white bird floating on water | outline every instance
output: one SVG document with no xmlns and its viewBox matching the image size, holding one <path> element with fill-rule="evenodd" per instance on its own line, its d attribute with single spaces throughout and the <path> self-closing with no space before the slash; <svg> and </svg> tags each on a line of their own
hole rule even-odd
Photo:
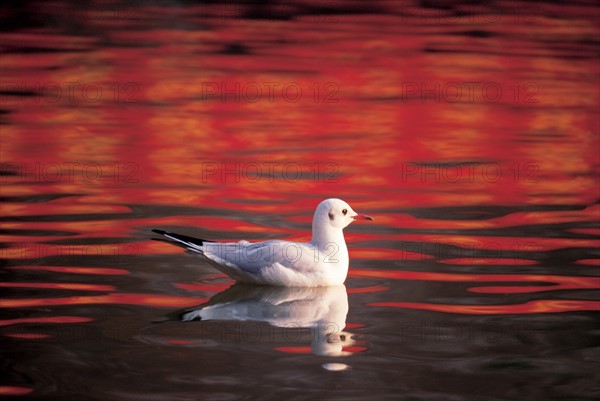
<svg viewBox="0 0 600 401">
<path fill-rule="evenodd" d="M 343 284 L 347 276 L 349 264 L 349 256 L 342 230 L 355 220 L 374 220 L 371 216 L 355 213 L 347 203 L 339 199 L 332 198 L 321 201 L 314 214 L 312 226 L 312 240 L 307 243 L 300 243 L 276 240 L 254 243 L 243 241 L 236 243 L 224 243 L 214 242 L 160 230 L 153 231 L 166 237 L 194 253 L 201 254 L 214 263 L 215 267 L 237 281 L 257 284 L 292 287 L 308 287 L 338 285 Z"/>
</svg>

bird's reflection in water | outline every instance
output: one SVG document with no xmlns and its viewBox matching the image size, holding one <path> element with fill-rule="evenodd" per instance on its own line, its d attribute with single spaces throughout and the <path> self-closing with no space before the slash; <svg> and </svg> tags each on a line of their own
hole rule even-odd
<svg viewBox="0 0 600 401">
<path fill-rule="evenodd" d="M 350 333 L 344 331 L 348 309 L 348 297 L 345 285 L 322 287 L 278 287 L 260 286 L 238 283 L 224 291 L 215 295 L 206 303 L 193 310 L 189 310 L 181 314 L 181 321 L 193 321 L 197 320 L 206 321 L 214 320 L 221 321 L 247 321 L 264 322 L 276 327 L 287 328 L 310 328 L 312 336 L 311 352 L 317 355 L 340 356 L 349 355 L 342 349 L 353 343 Z"/>
</svg>

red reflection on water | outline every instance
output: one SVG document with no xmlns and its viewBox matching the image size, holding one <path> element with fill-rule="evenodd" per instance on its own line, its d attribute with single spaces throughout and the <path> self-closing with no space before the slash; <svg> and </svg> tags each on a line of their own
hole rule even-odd
<svg viewBox="0 0 600 401">
<path fill-rule="evenodd" d="M 349 254 L 352 259 L 366 259 L 389 260 L 418 260 L 433 259 L 432 256 L 425 254 L 416 252 L 412 252 L 408 250 L 383 249 L 373 248 L 361 248 L 355 249 L 349 248 Z"/>
<path fill-rule="evenodd" d="M 0 282 L 0 287 L 9 288 L 27 288 L 50 289 L 70 290 L 93 291 L 114 291 L 115 287 L 110 285 L 88 284 L 60 283 L 8 283 Z"/>
<path fill-rule="evenodd" d="M 552 285 L 540 286 L 499 286 L 473 287 L 469 289 L 469 291 L 479 293 L 522 293 L 577 289 L 600 289 L 600 277 L 566 276 L 541 276 L 539 277 L 534 275 L 530 276 L 525 275 L 524 280 L 518 280 L 521 281 L 539 281 L 550 282 Z"/>
<path fill-rule="evenodd" d="M 94 319 L 88 317 L 74 316 L 52 316 L 48 317 L 23 318 L 13 319 L 0 320 L 0 327 L 18 324 L 33 324 L 46 323 L 59 324 L 84 323 L 93 321 Z"/>
<path fill-rule="evenodd" d="M 29 339 L 33 340 L 40 339 L 45 339 L 50 338 L 52 337 L 48 334 L 34 333 L 7 333 L 9 334 L 4 334 L 4 336 L 12 338 L 25 339 Z"/>
<path fill-rule="evenodd" d="M 372 277 L 403 280 L 439 281 L 450 282 L 492 282 L 496 283 L 503 282 L 547 283 L 549 285 L 541 286 L 500 286 L 478 287 L 471 288 L 470 291 L 481 293 L 515 293 L 549 291 L 568 289 L 596 289 L 600 288 L 600 277 L 588 276 L 571 276 L 528 274 L 473 274 L 397 271 L 367 270 L 350 270 L 349 275 L 355 277 Z"/>
<path fill-rule="evenodd" d="M 123 269 L 111 268 L 80 267 L 47 266 L 11 266 L 7 268 L 18 270 L 38 270 L 55 272 L 64 273 L 85 274 L 102 275 L 122 275 L 129 274 L 129 271 Z"/>
<path fill-rule="evenodd" d="M 276 351 L 288 353 L 296 353 L 307 354 L 312 352 L 311 346 L 284 346 L 282 347 L 276 347 L 274 348 Z M 367 350 L 367 347 L 357 346 L 344 346 L 341 351 L 345 352 L 354 353 L 358 353 Z"/>
<path fill-rule="evenodd" d="M 498 286 L 476 287 L 469 288 L 468 291 L 476 293 L 528 293 L 548 291 L 553 291 L 563 289 L 576 288 L 582 288 L 580 287 L 571 287 L 567 285 L 564 286 L 560 285 L 552 285 L 550 286 Z"/>
<path fill-rule="evenodd" d="M 0 395 L 6 396 L 15 395 L 23 395 L 31 393 L 34 390 L 31 388 L 29 388 L 17 386 L 0 386 Z"/>
<path fill-rule="evenodd" d="M 10 299 L 0 300 L 0 307 L 7 308 L 65 305 L 104 304 L 121 304 L 162 307 L 181 307 L 194 306 L 207 301 L 207 298 L 195 298 L 172 296 L 167 295 L 114 293 L 112 294 L 96 296 L 82 296 L 59 298 Z"/>
<path fill-rule="evenodd" d="M 5 202 L 3 205 L 3 214 L 14 216 L 63 215 L 91 214 L 106 213 L 127 213 L 131 211 L 128 207 L 118 205 L 73 203 L 67 204 L 55 202 L 49 203 L 13 203 Z"/>
<path fill-rule="evenodd" d="M 219 231 L 244 232 L 271 233 L 283 233 L 287 231 L 267 226 L 262 226 L 243 221 L 230 218 L 225 218 L 210 216 L 203 216 L 197 218 L 200 227 L 211 228 L 218 228 Z M 186 225 L 190 225 L 189 217 L 186 217 Z"/>
<path fill-rule="evenodd" d="M 596 248 L 600 247 L 600 240 L 588 239 L 560 238 L 520 237 L 496 237 L 457 235 L 425 234 L 407 234 L 402 236 L 403 240 L 438 244 L 439 253 L 443 255 L 443 246 L 445 245 L 485 251 L 489 253 L 492 258 L 495 255 L 499 255 L 504 251 L 516 250 L 517 251 L 548 251 L 563 248 L 573 247 Z M 433 244 L 431 249 L 436 249 Z"/>
<path fill-rule="evenodd" d="M 582 259 L 575 262 L 578 264 L 588 265 L 593 266 L 600 266 L 600 259 Z"/>
<path fill-rule="evenodd" d="M 240 212 L 282 217 L 284 221 L 309 223 L 315 206 L 321 199 L 335 195 L 350 201 L 355 211 L 381 210 L 371 234 L 347 230 L 348 243 L 397 239 L 472 246 L 494 253 L 496 244 L 501 250 L 542 251 L 573 247 L 595 248 L 600 243 L 593 239 L 492 237 L 460 235 L 377 234 L 378 227 L 449 229 L 496 228 L 599 220 L 598 204 L 582 210 L 519 212 L 491 219 L 431 219 L 399 214 L 401 209 L 471 205 L 586 205 L 598 199 L 597 77 L 588 72 L 597 70 L 597 56 L 578 37 L 598 37 L 598 27 L 576 7 L 565 6 L 561 11 L 582 23 L 573 24 L 552 18 L 528 26 L 528 34 L 515 41 L 513 24 L 488 26 L 493 34 L 484 40 L 456 35 L 468 27 L 459 19 L 442 27 L 423 23 L 418 16 L 408 16 L 405 24 L 396 24 L 394 14 L 336 16 L 336 25 L 326 27 L 327 41 L 307 16 L 294 20 L 294 29 L 282 29 L 280 24 L 261 26 L 222 19 L 208 30 L 128 29 L 130 21 L 110 21 L 124 29 L 97 27 L 107 38 L 107 43 L 144 43 L 139 47 L 99 47 L 90 37 L 54 34 L 51 30 L 2 34 L 5 46 L 20 48 L 42 42 L 59 50 L 88 48 L 86 68 L 78 68 L 64 51 L 3 54 L 4 82 L 20 82 L 30 91 L 39 83 L 64 83 L 66 70 L 70 81 L 134 83 L 140 89 L 136 100 L 147 100 L 157 108 L 140 101 L 124 107 L 109 94 L 98 102 L 78 98 L 69 106 L 44 100 L 34 103 L 7 96 L 8 123 L 2 126 L 0 161 L 26 164 L 27 177 L 3 176 L 3 195 L 85 194 L 46 202 L 11 202 L 2 208 L 2 216 L 48 216 L 66 220 L 77 215 L 85 221 L 9 222 L 6 228 L 62 230 L 77 233 L 77 239 L 97 237 L 128 237 L 138 227 L 184 226 L 234 232 L 243 240 L 245 232 L 279 234 L 299 240 L 309 240 L 310 231 L 255 224 L 234 218 L 193 216 L 177 207 L 209 206 L 233 217 Z M 475 287 L 476 292 L 517 292 L 563 288 L 596 288 L 591 279 L 536 275 L 474 275 L 397 272 L 395 277 L 350 271 L 350 276 L 458 282 L 500 281 L 549 283 L 553 286 Z M 77 255 L 149 255 L 182 253 L 181 248 L 144 240 L 124 249 L 114 245 L 58 245 L 34 243 L 57 237 L 25 237 L 24 244 L 0 250 L 7 258 Z M 274 101 L 265 96 L 256 102 L 215 100 L 203 101 L 202 87 L 211 80 L 233 88 L 237 84 L 275 82 L 281 87 L 292 80 L 305 91 L 299 102 L 283 101 L 280 90 Z M 460 87 L 471 81 L 495 83 L 504 92 L 498 102 L 478 99 L 474 103 L 404 96 L 405 83 L 432 87 L 453 83 Z M 192 298 L 161 298 L 145 294 L 112 294 L 99 297 L 49 298 L 5 301 L 37 305 L 82 303 L 185 304 Z M 240 167 L 263 162 L 298 165 L 304 174 L 302 179 L 281 178 L 281 169 L 258 182 L 240 175 Z M 356 249 L 350 246 L 352 258 L 424 260 L 432 256 L 418 252 L 386 249 Z M 514 87 L 527 77 L 535 75 L 540 94 L 531 105 L 514 96 Z M 173 217 L 139 218 L 127 205 L 173 206 Z M 447 167 L 447 163 L 491 160 L 504 174 L 486 176 L 481 168 Z M 201 43 L 177 63 L 147 48 L 188 49 L 189 43 Z M 81 166 L 58 180 L 49 179 L 44 167 L 77 162 Z M 323 103 L 324 91 L 316 99 L 314 90 L 329 82 L 339 89 L 339 102 Z M 571 46 L 549 47 L 545 34 L 568 31 Z M 228 55 L 220 51 L 242 36 L 251 51 Z M 527 264 L 531 261 L 486 258 L 477 264 Z M 90 179 L 87 167 L 104 164 L 104 177 Z M 275 35 L 286 45 L 269 47 L 264 42 Z M 221 170 L 208 177 L 203 169 L 207 162 Z M 563 53 L 569 47 L 579 56 L 574 64 Z M 578 234 L 598 234 L 596 229 L 575 229 Z M 328 182 L 328 164 L 338 173 Z M 595 267 L 599 261 L 592 259 L 577 262 Z M 446 264 L 476 261 L 445 259 Z M 385 5 L 395 11 L 402 1 Z M 480 55 L 495 48 L 493 58 Z M 133 171 L 135 182 L 123 181 Z M 49 270 L 66 273 L 85 273 L 73 270 Z M 441 51 L 423 52 L 432 47 Z"/>
<path fill-rule="evenodd" d="M 190 291 L 216 292 L 221 292 L 233 285 L 234 281 L 230 279 L 230 281 L 223 283 L 214 284 L 206 283 L 193 283 L 189 284 L 181 283 L 174 283 L 173 285 L 178 288 L 184 289 Z"/>
<path fill-rule="evenodd" d="M 494 220 L 502 227 L 506 227 L 531 224 L 547 224 L 558 223 L 581 222 L 598 221 L 600 214 L 600 205 L 593 204 L 581 210 L 553 211 L 524 212 L 513 213 Z M 580 230 L 589 230 L 587 229 L 572 229 L 568 231 L 577 232 Z"/>
<path fill-rule="evenodd" d="M 533 260 L 522 259 L 512 258 L 455 258 L 453 259 L 448 259 L 440 260 L 440 263 L 459 265 L 533 265 L 538 263 Z"/>
<path fill-rule="evenodd" d="M 593 235 L 600 236 L 600 228 L 573 228 L 575 229 L 570 229 L 567 231 L 571 232 L 581 234 Z"/>
<path fill-rule="evenodd" d="M 306 354 L 311 353 L 312 350 L 310 346 L 286 346 L 282 347 L 276 347 L 274 348 L 276 351 L 288 353 L 299 353 Z"/>
<path fill-rule="evenodd" d="M 461 305 L 439 304 L 400 302 L 377 302 L 368 304 L 369 306 L 378 307 L 388 307 L 425 310 L 448 313 L 484 315 L 509 314 L 555 313 L 578 311 L 595 311 L 600 310 L 600 301 L 572 300 L 535 300 L 522 304 L 500 305 Z"/>
<path fill-rule="evenodd" d="M 348 294 L 369 293 L 380 292 L 388 291 L 389 287 L 381 285 L 377 285 L 375 286 L 366 287 L 354 288 L 348 288 L 347 291 Z"/>
<path fill-rule="evenodd" d="M 401 228 L 405 227 L 440 230 L 461 229 L 506 228 L 531 224 L 540 224 L 563 223 L 597 221 L 600 216 L 600 207 L 596 205 L 592 205 L 582 210 L 572 211 L 515 212 L 501 217 L 487 219 L 465 220 L 437 219 L 418 218 L 407 214 L 388 213 L 377 216 L 377 224 Z M 567 230 L 570 232 L 595 235 L 600 235 L 600 229 L 596 228 L 577 228 Z M 495 237 L 490 237 L 486 242 L 493 242 Z"/>
<path fill-rule="evenodd" d="M 367 350 L 367 347 L 357 346 L 344 346 L 342 349 L 342 351 L 344 351 L 352 353 L 358 353 Z"/>
<path fill-rule="evenodd" d="M 345 328 L 350 329 L 362 328 L 366 326 L 365 324 L 357 323 L 346 323 L 346 324 Z"/>
</svg>

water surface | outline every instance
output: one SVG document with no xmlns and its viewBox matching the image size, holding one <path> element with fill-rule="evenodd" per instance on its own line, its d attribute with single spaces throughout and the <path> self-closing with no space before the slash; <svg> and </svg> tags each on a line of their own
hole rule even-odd
<svg viewBox="0 0 600 401">
<path fill-rule="evenodd" d="M 565 4 L 502 1 L 485 5 L 435 2 L 273 3 L 269 7 L 246 3 L 97 2 L 84 8 L 76 2 L 28 2 L 3 10 L 1 39 L 0 214 L 2 376 L 0 393 L 26 400 L 231 400 L 235 399 L 586 400 L 597 399 L 600 216 L 599 191 L 598 7 L 591 1 Z M 375 216 L 376 221 L 346 228 L 351 260 L 346 287 L 307 290 L 231 287 L 234 283 L 203 260 L 154 239 L 153 227 L 216 240 L 309 239 L 312 214 L 320 199 L 342 197 L 357 211 Z M 213 306 L 211 318 L 183 322 L 185 315 L 207 303 Z"/>
</svg>

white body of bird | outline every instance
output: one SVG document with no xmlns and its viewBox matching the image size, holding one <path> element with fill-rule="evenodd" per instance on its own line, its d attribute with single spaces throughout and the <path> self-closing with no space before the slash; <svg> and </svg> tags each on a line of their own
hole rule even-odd
<svg viewBox="0 0 600 401">
<path fill-rule="evenodd" d="M 160 230 L 154 231 L 185 247 L 193 253 L 201 254 L 211 261 L 215 267 L 237 281 L 258 284 L 293 287 L 331 286 L 343 284 L 348 274 L 349 256 L 342 230 L 356 219 L 373 220 L 370 216 L 355 213 L 347 203 L 339 199 L 326 199 L 319 204 L 314 214 L 312 226 L 312 240 L 307 243 L 301 243 L 277 240 L 253 243 L 242 241 L 235 243 L 227 243 L 211 242 Z"/>
</svg>

